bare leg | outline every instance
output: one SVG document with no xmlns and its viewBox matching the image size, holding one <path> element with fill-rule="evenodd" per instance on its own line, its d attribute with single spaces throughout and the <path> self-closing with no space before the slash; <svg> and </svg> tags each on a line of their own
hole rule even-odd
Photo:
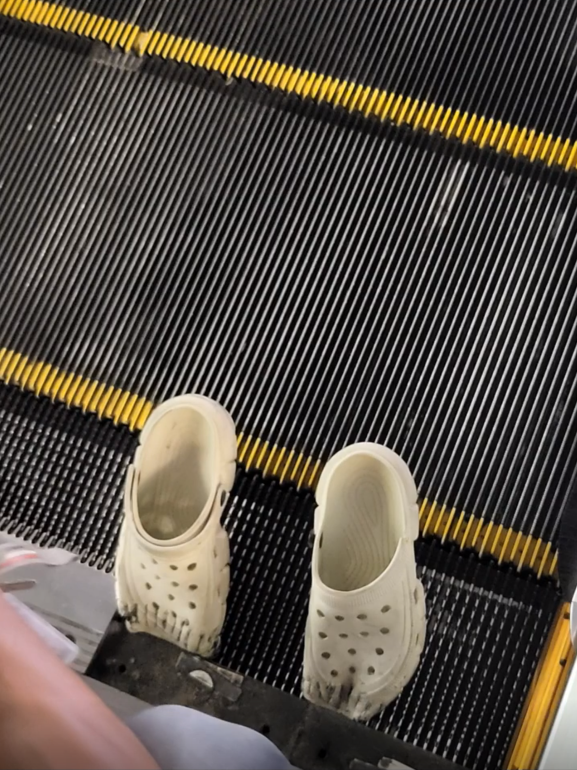
<svg viewBox="0 0 577 770">
<path fill-rule="evenodd" d="M 0 768 L 71 770 L 158 770 L 158 766 L 130 729 L 119 720 L 75 673 L 66 667 L 22 620 L 0 593 Z"/>
</svg>

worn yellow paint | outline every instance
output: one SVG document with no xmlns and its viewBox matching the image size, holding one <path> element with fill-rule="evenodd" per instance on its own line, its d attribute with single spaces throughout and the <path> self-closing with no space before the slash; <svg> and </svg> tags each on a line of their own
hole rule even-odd
<svg viewBox="0 0 577 770">
<path fill-rule="evenodd" d="M 64 371 L 48 363 L 36 360 L 9 349 L 0 348 L 0 381 L 50 399 L 129 427 L 132 430 L 141 430 L 154 404 L 144 397 L 85 376 Z M 421 503 L 419 514 L 420 528 L 423 536 L 433 536 L 457 544 L 461 550 L 473 550 L 482 555 L 490 555 L 501 564 L 514 564 L 518 570 L 529 569 L 541 577 L 556 577 L 557 557 L 551 543 L 504 527 L 494 523 L 425 498 Z M 324 465 L 320 459 L 248 434 L 240 433 L 238 437 L 238 461 L 249 471 L 258 471 L 264 476 L 295 484 L 300 489 L 315 489 Z"/>
<path fill-rule="evenodd" d="M 300 488 L 313 488 L 318 478 L 321 466 L 320 461 L 310 457 L 270 442 L 264 441 L 257 437 L 240 433 L 238 441 L 238 460 L 248 470 L 260 471 L 263 475 L 276 477 L 282 482 L 292 482 Z"/>
<path fill-rule="evenodd" d="M 518 126 L 451 108 L 321 73 L 304 71 L 294 65 L 266 60 L 248 53 L 220 47 L 154 29 L 142 29 L 137 25 L 40 0 L 0 0 L 0 15 L 103 42 L 110 46 L 138 56 L 155 56 L 184 63 L 241 80 L 264 84 L 270 88 L 319 102 L 323 102 L 384 121 L 390 121 L 432 134 L 437 133 L 465 144 L 488 147 L 515 157 L 559 167 L 569 172 L 577 167 L 577 141 Z"/>
<path fill-rule="evenodd" d="M 574 653 L 570 637 L 569 604 L 563 604 L 558 612 L 533 680 L 506 764 L 507 770 L 533 770 L 537 767 L 574 659 Z"/>
<path fill-rule="evenodd" d="M 437 536 L 444 542 L 456 543 L 462 550 L 473 550 L 481 555 L 488 555 L 496 559 L 501 564 L 511 564 L 516 566 L 519 571 L 525 569 L 531 570 L 540 577 L 556 577 L 557 559 L 551 543 L 513 530 L 464 512 L 458 513 L 455 508 L 449 510 L 445 505 L 439 507 L 438 503 L 425 498 L 421 503 L 419 515 L 420 525 L 423 536 Z"/>
<path fill-rule="evenodd" d="M 57 367 L 28 357 L 5 348 L 0 348 L 0 380 L 8 384 L 18 386 L 39 396 L 46 396 L 52 400 L 112 419 L 118 424 L 124 424 L 134 430 L 141 429 L 152 408 L 152 403 L 129 392 L 86 377 L 62 371 Z"/>
</svg>

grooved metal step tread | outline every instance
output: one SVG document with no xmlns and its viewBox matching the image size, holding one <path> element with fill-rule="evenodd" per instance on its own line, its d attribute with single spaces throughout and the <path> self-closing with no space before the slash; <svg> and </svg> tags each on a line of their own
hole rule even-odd
<svg viewBox="0 0 577 770">
<path fill-rule="evenodd" d="M 198 41 L 202 46 L 201 62 L 217 59 L 227 67 L 236 53 L 243 63 L 241 70 L 249 71 L 255 59 L 262 61 L 261 70 L 282 67 L 295 82 L 302 73 L 322 73 L 338 81 L 383 89 L 395 96 L 413 97 L 418 108 L 424 103 L 458 110 L 461 116 L 482 116 L 504 125 L 525 127 L 527 136 L 532 131 L 576 139 L 576 109 L 573 97 L 576 76 L 572 63 L 577 8 L 573 5 L 537 0 L 529 4 L 520 0 L 457 0 L 447 4 L 413 3 L 408 0 L 344 0 L 336 4 L 326 0 L 263 1 L 211 0 L 69 0 L 53 6 L 60 27 L 95 36 L 102 34 L 125 45 L 129 41 L 139 51 L 157 49 L 165 55 L 173 49 L 182 58 L 178 43 L 182 40 Z M 31 0 L 4 0 L 5 11 L 34 22 L 47 16 L 46 4 Z M 116 34 L 112 21 L 130 24 L 126 35 Z M 79 21 L 66 18 L 66 10 L 87 14 Z M 284 80 L 281 72 L 273 82 Z M 264 70 L 257 76 L 265 80 Z"/>
<path fill-rule="evenodd" d="M 574 177 L 550 169 L 373 122 L 153 60 L 141 60 L 40 30 L 16 34 L 0 22 L 1 140 L 8 149 L 0 159 L 0 232 L 6 276 L 0 289 L 0 345 L 156 401 L 189 389 L 211 395 L 230 409 L 241 431 L 325 460 L 338 448 L 357 439 L 389 444 L 405 458 L 416 476 L 421 496 L 555 545 L 559 514 L 577 467 L 576 262 L 571 258 L 576 224 Z"/>
</svg>

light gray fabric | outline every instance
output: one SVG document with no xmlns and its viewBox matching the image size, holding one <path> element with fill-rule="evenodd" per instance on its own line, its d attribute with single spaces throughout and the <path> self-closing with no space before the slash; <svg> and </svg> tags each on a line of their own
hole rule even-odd
<svg viewBox="0 0 577 770">
<path fill-rule="evenodd" d="M 130 718 L 141 712 L 153 708 L 149 704 L 104 683 L 86 676 L 81 676 L 86 685 L 90 687 L 115 715 L 125 722 Z"/>
<path fill-rule="evenodd" d="M 278 749 L 266 738 L 253 730 L 220 720 L 189 708 L 173 705 L 166 705 L 148 709 L 127 720 L 127 724 L 147 749 L 163 770 L 295 770 Z"/>
</svg>

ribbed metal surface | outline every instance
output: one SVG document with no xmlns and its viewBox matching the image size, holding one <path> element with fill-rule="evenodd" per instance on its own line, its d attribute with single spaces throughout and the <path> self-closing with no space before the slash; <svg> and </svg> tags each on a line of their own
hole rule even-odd
<svg viewBox="0 0 577 770">
<path fill-rule="evenodd" d="M 4 25 L 0 40 L 0 144 L 0 233 L 5 271 L 0 293 L 0 345 L 159 400 L 190 389 L 205 393 L 227 405 L 242 430 L 322 458 L 355 439 L 385 442 L 401 453 L 415 473 L 422 495 L 547 540 L 556 539 L 558 513 L 577 464 L 577 353 L 576 326 L 577 285 L 575 179 L 541 167 L 373 123 L 149 60 L 127 57 L 66 39 Z"/>
<path fill-rule="evenodd" d="M 372 725 L 470 768 L 500 768 L 503 764 L 541 650 L 559 600 L 554 590 L 480 563 L 476 557 L 467 558 L 441 549 L 436 545 L 420 542 L 417 547 L 417 563 L 427 594 L 428 640 L 418 675 L 383 715 L 372 720 Z M 311 551 L 306 543 L 313 521 L 314 498 L 242 475 L 237 479 L 236 495 L 227 513 L 226 526 L 231 535 L 233 579 L 220 663 L 295 694 L 300 693 L 300 676 L 308 598 Z"/>
<path fill-rule="evenodd" d="M 418 568 L 426 588 L 428 621 L 427 644 L 419 672 L 397 701 L 371 725 L 471 768 L 501 768 L 559 599 L 554 589 L 480 562 L 476 556 L 466 557 L 440 548 L 436 543 L 417 543 Z M 4 386 L 0 388 L 0 529 L 14 531 L 36 541 L 58 543 L 79 551 L 95 565 L 110 567 L 122 509 L 122 484 L 126 466 L 135 447 L 133 435 L 108 423 Z M 231 537 L 232 584 L 219 662 L 296 695 L 300 693 L 302 649 L 308 599 L 311 551 L 308 542 L 313 520 L 313 495 L 297 491 L 240 471 L 225 514 L 225 525 Z"/>
<path fill-rule="evenodd" d="M 456 0 L 450 3 L 415 2 L 411 0 L 348 0 L 336 3 L 325 0 L 296 0 L 291 2 L 239 0 L 151 0 L 126 2 L 101 0 L 67 1 L 73 7 L 137 23 L 144 29 L 158 29 L 301 68 L 351 80 L 512 123 L 576 138 L 577 109 L 574 97 L 577 78 L 574 56 L 577 7 L 569 0 L 538 0 L 528 3 L 523 0 Z"/>
<path fill-rule="evenodd" d="M 0 390 L 0 530 L 45 545 L 57 545 L 76 552 L 91 565 L 110 568 L 113 562 L 122 511 L 122 494 L 125 471 L 137 441 L 129 431 L 98 420 L 95 416 L 83 414 L 1 385 Z"/>
</svg>

